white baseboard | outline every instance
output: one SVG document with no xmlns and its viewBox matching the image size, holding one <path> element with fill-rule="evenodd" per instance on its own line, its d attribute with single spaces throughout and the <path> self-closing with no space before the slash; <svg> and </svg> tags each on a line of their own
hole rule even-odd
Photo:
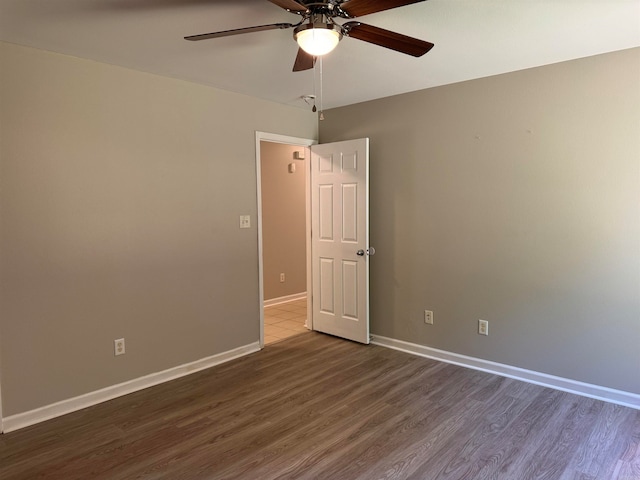
<svg viewBox="0 0 640 480">
<path fill-rule="evenodd" d="M 302 293 L 293 294 L 281 297 L 270 299 L 264 301 L 264 306 L 266 307 L 275 305 L 289 302 L 297 300 L 304 299 L 308 296 L 306 292 L 300 292 Z"/>
<path fill-rule="evenodd" d="M 4 434 L 88 407 L 125 395 L 203 370 L 261 350 L 258 341 L 250 344 L 159 372 L 154 373 L 72 398 L 32 410 L 3 418 L 2 424 Z"/>
<path fill-rule="evenodd" d="M 381 336 L 373 335 L 371 343 L 393 349 L 440 361 L 523 381 L 571 393 L 637 409 L 640 409 L 640 395 L 632 393 L 577 381 L 521 368 L 445 351 L 421 345 Z"/>
</svg>

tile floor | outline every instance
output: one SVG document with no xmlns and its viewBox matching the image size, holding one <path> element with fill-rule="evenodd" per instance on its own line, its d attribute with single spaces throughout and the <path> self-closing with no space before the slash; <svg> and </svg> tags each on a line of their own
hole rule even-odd
<svg viewBox="0 0 640 480">
<path fill-rule="evenodd" d="M 301 333 L 310 331 L 305 327 L 305 323 L 307 316 L 307 298 L 265 307 L 264 344 L 267 345 L 292 336 Z"/>
</svg>

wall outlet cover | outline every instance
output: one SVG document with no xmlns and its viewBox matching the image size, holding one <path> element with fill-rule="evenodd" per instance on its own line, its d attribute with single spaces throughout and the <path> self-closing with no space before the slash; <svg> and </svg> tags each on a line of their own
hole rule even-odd
<svg viewBox="0 0 640 480">
<path fill-rule="evenodd" d="M 484 335 L 488 336 L 488 322 L 489 321 L 480 319 L 479 321 L 478 319 L 478 332 L 480 335 Z"/>
<path fill-rule="evenodd" d="M 125 354 L 125 342 L 124 338 L 120 338 L 122 339 L 118 339 L 114 340 L 114 355 L 116 356 Z"/>
</svg>

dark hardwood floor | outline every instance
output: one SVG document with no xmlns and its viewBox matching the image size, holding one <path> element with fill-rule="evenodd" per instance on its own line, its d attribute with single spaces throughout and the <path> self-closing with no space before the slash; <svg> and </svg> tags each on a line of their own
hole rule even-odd
<svg viewBox="0 0 640 480">
<path fill-rule="evenodd" d="M 0 478 L 4 480 L 30 479 L 172 479 L 368 479 L 640 480 L 640 411 L 442 363 L 375 346 L 364 346 L 315 333 L 305 333 L 264 348 L 261 352 L 183 378 L 0 437 Z"/>
</svg>

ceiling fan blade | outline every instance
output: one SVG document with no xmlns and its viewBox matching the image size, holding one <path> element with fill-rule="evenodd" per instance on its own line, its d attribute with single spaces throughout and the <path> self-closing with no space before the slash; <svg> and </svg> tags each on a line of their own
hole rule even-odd
<svg viewBox="0 0 640 480">
<path fill-rule="evenodd" d="M 422 2 L 427 0 L 348 0 L 340 5 L 340 8 L 352 18 L 365 15 L 412 4 Z"/>
<path fill-rule="evenodd" d="M 279 29 L 285 29 L 293 27 L 295 26 L 293 24 L 285 23 L 278 23 L 274 24 L 269 24 L 265 25 L 241 28 L 210 33 L 188 36 L 184 37 L 185 40 L 195 41 L 229 36 L 260 31 Z"/>
<path fill-rule="evenodd" d="M 313 56 L 306 52 L 301 48 L 299 48 L 294 64 L 293 70 L 294 72 L 308 70 L 314 68 L 317 58 L 318 57 Z"/>
<path fill-rule="evenodd" d="M 272 3 L 282 8 L 291 12 L 295 12 L 302 13 L 307 12 L 308 8 L 302 4 L 294 0 L 268 0 Z"/>
<path fill-rule="evenodd" d="M 416 57 L 420 57 L 429 51 L 435 44 L 394 32 L 358 22 L 348 22 L 343 25 L 344 35 L 387 48 Z"/>
</svg>

